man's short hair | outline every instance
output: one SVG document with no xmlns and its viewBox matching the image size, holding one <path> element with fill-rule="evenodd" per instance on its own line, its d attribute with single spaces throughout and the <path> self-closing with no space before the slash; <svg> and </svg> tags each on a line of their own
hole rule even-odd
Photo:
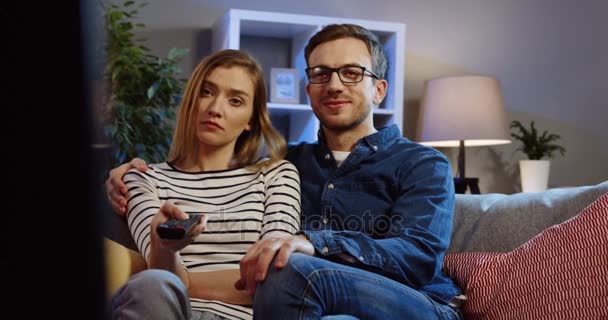
<svg viewBox="0 0 608 320">
<path fill-rule="evenodd" d="M 354 38 L 362 40 L 366 45 L 370 53 L 372 60 L 372 65 L 373 71 L 380 79 L 384 79 L 387 67 L 387 60 L 384 54 L 383 45 L 375 34 L 368 30 L 358 25 L 352 24 L 332 24 L 326 26 L 311 38 L 305 48 L 305 58 L 308 67 L 312 67 L 308 63 L 311 52 L 318 46 L 323 43 L 343 38 Z"/>
</svg>

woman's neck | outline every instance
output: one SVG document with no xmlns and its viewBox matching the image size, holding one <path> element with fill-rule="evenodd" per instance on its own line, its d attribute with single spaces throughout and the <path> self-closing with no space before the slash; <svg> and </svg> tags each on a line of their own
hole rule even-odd
<svg viewBox="0 0 608 320">
<path fill-rule="evenodd" d="M 215 146 L 201 145 L 199 149 L 199 153 L 197 158 L 190 160 L 185 160 L 175 165 L 181 170 L 193 172 L 225 170 L 231 168 L 233 164 L 232 162 L 234 154 L 234 144 L 217 147 Z"/>
</svg>

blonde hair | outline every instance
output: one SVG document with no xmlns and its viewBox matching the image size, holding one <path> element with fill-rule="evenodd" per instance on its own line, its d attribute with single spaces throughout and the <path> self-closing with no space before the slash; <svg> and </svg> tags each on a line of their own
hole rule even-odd
<svg viewBox="0 0 608 320">
<path fill-rule="evenodd" d="M 239 166 L 250 166 L 260 159 L 265 145 L 269 161 L 264 164 L 272 163 L 284 158 L 287 149 L 285 140 L 272 126 L 267 109 L 267 103 L 266 86 L 260 66 L 251 56 L 244 52 L 237 50 L 227 49 L 215 53 L 207 57 L 200 62 L 193 73 L 186 86 L 177 115 L 176 124 L 171 147 L 167 161 L 172 163 L 181 161 L 194 162 L 196 157 L 199 153 L 199 143 L 196 137 L 196 118 L 198 107 L 198 101 L 204 80 L 218 67 L 241 67 L 249 73 L 254 84 L 254 92 L 253 111 L 250 123 L 250 130 L 243 132 L 237 139 L 234 152 L 234 159 Z"/>
</svg>

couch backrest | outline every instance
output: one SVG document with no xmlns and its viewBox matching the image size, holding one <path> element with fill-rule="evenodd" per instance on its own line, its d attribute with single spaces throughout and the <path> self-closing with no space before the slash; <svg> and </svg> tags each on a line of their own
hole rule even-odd
<svg viewBox="0 0 608 320">
<path fill-rule="evenodd" d="M 447 253 L 479 251 L 493 251 L 506 252 L 514 249 L 552 225 L 560 223 L 572 217 L 603 194 L 608 192 L 608 181 L 592 186 L 550 189 L 544 192 L 530 193 L 519 193 L 510 195 L 502 194 L 485 194 L 481 195 L 457 194 L 450 247 Z"/>
</svg>

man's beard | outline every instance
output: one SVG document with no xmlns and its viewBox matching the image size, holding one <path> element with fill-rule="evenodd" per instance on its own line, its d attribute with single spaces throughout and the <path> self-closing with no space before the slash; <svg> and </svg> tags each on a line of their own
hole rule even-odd
<svg viewBox="0 0 608 320">
<path fill-rule="evenodd" d="M 324 123 L 318 115 L 317 116 L 322 126 L 327 129 L 336 132 L 345 132 L 357 127 L 366 120 L 371 111 L 371 107 L 362 112 L 356 119 L 346 123 L 337 124 L 329 123 Z"/>
</svg>

